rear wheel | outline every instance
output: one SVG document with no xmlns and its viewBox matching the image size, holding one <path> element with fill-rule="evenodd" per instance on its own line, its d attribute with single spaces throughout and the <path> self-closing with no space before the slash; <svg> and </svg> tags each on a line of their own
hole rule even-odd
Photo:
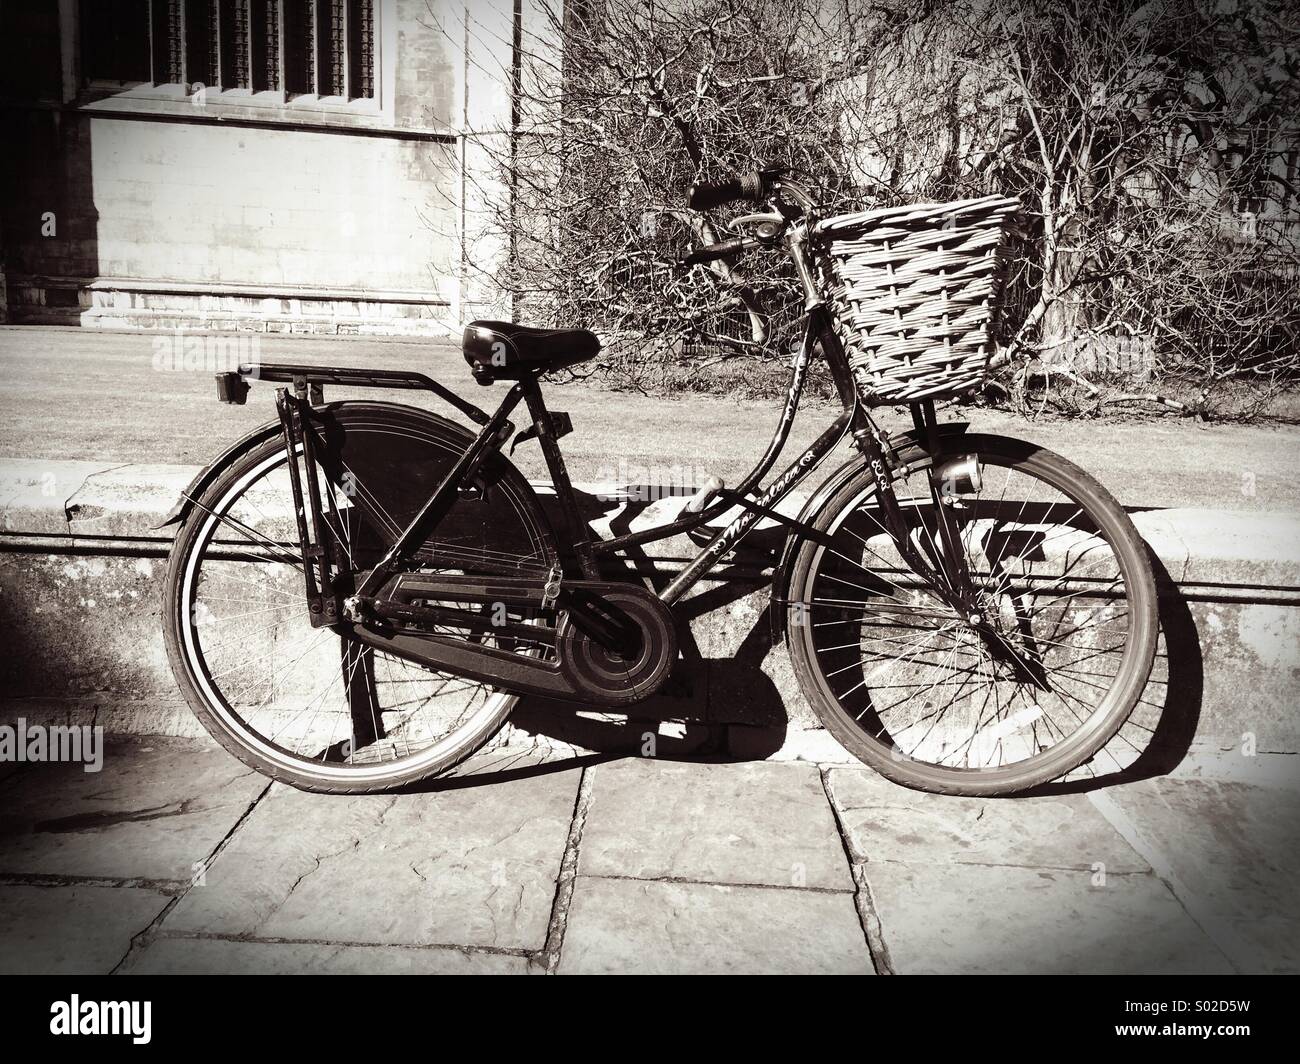
<svg viewBox="0 0 1300 1064">
<path fill-rule="evenodd" d="M 820 719 L 850 752 L 895 782 L 930 791 L 978 796 L 1014 792 L 1055 779 L 1082 764 L 1113 736 L 1133 708 L 1149 676 L 1157 639 L 1156 592 L 1145 547 L 1123 508 L 1094 479 L 1064 458 L 1030 444 L 1002 437 L 971 435 L 945 441 L 946 457 L 974 455 L 981 475 L 949 484 L 950 512 L 980 599 L 979 624 L 948 605 L 909 567 L 886 529 L 871 476 L 865 468 L 833 495 L 812 522 L 829 539 L 801 543 L 792 568 L 787 621 L 793 663 L 805 695 Z M 908 471 L 893 482 L 915 548 L 932 556 L 943 553 L 928 480 L 929 456 L 915 450 L 904 457 Z"/>
<path fill-rule="evenodd" d="M 359 793 L 389 789 L 443 772 L 474 752 L 502 726 L 518 696 L 418 665 L 363 645 L 350 636 L 350 625 L 311 626 L 285 446 L 277 435 L 233 458 L 195 502 L 175 540 L 170 558 L 164 607 L 166 643 L 174 674 L 196 716 L 213 737 L 242 761 L 269 776 L 308 790 Z M 341 548 L 344 573 L 366 571 L 386 551 L 473 438 L 466 430 L 425 412 L 391 404 L 346 403 L 314 412 L 316 436 L 335 474 L 315 473 L 327 522 Z M 504 459 L 489 460 L 475 489 L 463 494 L 419 553 L 420 571 L 448 573 L 507 572 L 543 577 L 557 559 L 552 536 L 527 482 Z M 522 653 L 538 653 L 537 648 L 493 637 L 490 630 L 475 638 Z M 543 619 L 513 611 L 502 619 L 543 625 Z"/>
</svg>

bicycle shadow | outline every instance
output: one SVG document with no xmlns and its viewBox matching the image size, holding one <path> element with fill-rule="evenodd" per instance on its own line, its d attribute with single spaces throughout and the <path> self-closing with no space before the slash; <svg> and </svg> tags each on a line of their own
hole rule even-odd
<svg viewBox="0 0 1300 1064">
<path fill-rule="evenodd" d="M 696 631 L 738 635 L 725 625 L 696 626 L 691 623 L 714 611 L 736 606 L 767 584 L 787 537 L 786 528 L 759 526 L 702 582 L 711 584 L 677 604 L 679 659 L 671 677 L 661 692 L 621 713 L 594 711 L 588 705 L 535 698 L 520 699 L 509 722 L 526 735 L 586 751 L 523 770 L 532 775 L 632 756 L 734 763 L 765 760 L 785 745 L 790 725 L 785 699 L 765 666 L 774 651 L 768 603 L 744 614 L 749 627 L 737 641 L 711 635 L 702 647 Z M 1203 694 L 1202 647 L 1190 607 L 1162 561 L 1148 548 L 1157 589 L 1160 642 L 1152 675 L 1140 701 L 1116 737 L 1083 770 L 1085 778 L 1067 778 L 1008 797 L 1070 795 L 1169 774 L 1189 752 L 1200 719 Z M 588 526 L 606 517 L 611 535 L 623 535 L 656 500 L 638 500 L 638 486 L 626 486 L 627 498 L 603 498 L 577 492 L 581 513 Z M 663 554 L 652 556 L 636 546 L 612 561 L 603 575 L 636 577 L 659 591 L 676 576 L 686 558 Z M 743 751 L 729 740 L 732 725 L 744 729 Z M 475 785 L 468 779 L 450 782 L 452 786 Z"/>
<path fill-rule="evenodd" d="M 760 574 L 774 566 L 787 533 L 781 527 L 757 527 L 706 579 L 676 606 L 679 660 L 662 691 L 620 713 L 604 713 L 582 704 L 536 698 L 522 698 L 511 715 L 511 724 L 529 734 L 610 756 L 653 756 L 664 759 L 763 760 L 785 743 L 788 721 L 780 692 L 762 666 L 773 646 L 766 608 L 755 611 L 754 622 L 734 646 L 701 646 L 692 622 L 713 611 L 741 602 L 767 583 Z M 662 498 L 692 494 L 688 489 L 655 490 L 645 485 L 622 485 L 605 498 L 576 490 L 580 513 L 589 526 L 606 519 L 610 535 L 624 535 Z M 643 546 L 633 546 L 601 567 L 603 577 L 637 579 L 658 592 L 668 585 L 688 559 L 682 551 L 651 555 Z M 752 729 L 754 743 L 742 756 L 732 752 L 726 739 L 731 724 Z M 727 698 L 726 713 L 720 714 L 714 701 Z"/>
<path fill-rule="evenodd" d="M 1134 760 L 1081 778 L 1067 778 L 1024 791 L 1009 797 L 1025 797 L 1083 793 L 1170 774 L 1188 754 L 1199 725 L 1204 692 L 1204 664 L 1200 638 L 1190 606 L 1160 558 L 1148 547 L 1147 551 L 1157 588 L 1160 640 L 1150 681 L 1132 714 L 1098 758 L 1132 752 Z"/>
</svg>

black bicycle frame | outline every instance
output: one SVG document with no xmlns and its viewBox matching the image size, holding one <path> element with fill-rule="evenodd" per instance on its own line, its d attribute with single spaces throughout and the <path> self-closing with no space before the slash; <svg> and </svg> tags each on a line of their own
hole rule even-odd
<svg viewBox="0 0 1300 1064">
<path fill-rule="evenodd" d="M 676 602 L 747 534 L 758 520 L 766 516 L 795 529 L 802 536 L 817 542 L 826 538 L 806 524 L 790 519 L 773 508 L 816 468 L 850 429 L 873 474 L 886 529 L 901 555 L 943 600 L 966 614 L 974 610 L 974 593 L 965 559 L 940 496 L 933 461 L 929 472 L 930 488 L 936 505 L 944 550 L 933 566 L 913 544 L 892 483 L 893 458 L 886 437 L 858 401 L 848 362 L 830 314 L 823 303 L 807 307 L 804 342 L 792 370 L 792 378 L 782 415 L 765 455 L 737 489 L 722 492 L 723 500 L 715 507 L 662 526 L 595 543 L 597 552 L 614 551 L 631 544 L 654 541 L 701 525 L 737 503 L 744 511 L 713 536 L 703 549 L 658 596 L 668 604 Z M 831 425 L 753 501 L 747 497 L 773 465 L 785 443 L 797 409 L 813 349 L 819 345 L 844 409 Z M 920 442 L 938 459 L 938 436 L 932 402 L 911 404 Z"/>
<path fill-rule="evenodd" d="M 888 441 L 858 402 L 848 364 L 827 310 L 823 306 L 808 308 L 803 344 L 793 363 L 783 409 L 763 456 L 736 488 L 720 490 L 718 501 L 663 525 L 602 540 L 593 538 L 582 518 L 537 375 L 527 375 L 512 386 L 491 416 L 422 374 L 288 365 L 239 366 L 238 376 L 294 384 L 293 393 L 281 388 L 278 398 L 283 431 L 295 454 L 300 445 L 309 470 L 314 464 L 312 433 L 303 430 L 312 407 L 323 401 L 323 384 L 427 389 L 444 398 L 481 426 L 478 434 L 374 569 L 365 575 L 356 590 L 357 601 L 372 600 L 393 576 L 405 569 L 485 459 L 504 445 L 515 429 L 508 417 L 522 400 L 527 407 L 548 468 L 576 561 L 585 580 L 599 579 L 598 557 L 700 528 L 736 505 L 742 512 L 712 536 L 690 563 L 657 596 L 668 605 L 675 603 L 741 541 L 762 517 L 773 519 L 816 541 L 822 538 L 813 528 L 777 512 L 774 507 L 817 467 L 849 431 L 873 472 L 886 527 L 906 561 L 943 597 L 966 607 L 968 579 L 946 522 L 945 506 L 939 506 L 944 553 L 933 566 L 912 543 L 892 486 L 892 462 Z M 296 463 L 291 463 L 291 480 L 304 548 L 304 567 L 313 623 L 327 625 L 339 620 L 331 585 L 330 564 L 335 553 L 314 476 L 299 477 Z M 819 346 L 845 409 L 766 489 L 754 493 L 783 450 L 796 415 L 814 350 Z M 937 447 L 931 404 L 913 406 L 923 443 Z M 222 395 L 230 392 L 230 380 L 225 381 Z"/>
</svg>

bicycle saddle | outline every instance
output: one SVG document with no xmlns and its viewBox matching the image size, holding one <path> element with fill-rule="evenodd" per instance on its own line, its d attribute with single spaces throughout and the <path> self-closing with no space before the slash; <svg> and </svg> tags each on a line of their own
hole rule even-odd
<svg viewBox="0 0 1300 1064">
<path fill-rule="evenodd" d="M 593 333 L 582 329 L 545 329 L 498 321 L 474 321 L 467 325 L 463 334 L 463 354 L 475 378 L 480 384 L 488 384 L 497 379 L 518 379 L 524 372 L 542 372 L 574 365 L 594 357 L 601 349 L 600 341 Z"/>
</svg>

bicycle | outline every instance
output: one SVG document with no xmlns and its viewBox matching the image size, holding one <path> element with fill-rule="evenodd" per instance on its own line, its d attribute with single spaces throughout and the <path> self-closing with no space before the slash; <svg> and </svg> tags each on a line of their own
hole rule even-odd
<svg viewBox="0 0 1300 1064">
<path fill-rule="evenodd" d="M 987 324 L 995 288 L 998 232 L 1016 203 L 993 198 L 824 219 L 805 190 L 775 167 L 692 186 L 687 204 L 702 211 L 739 199 L 767 206 L 732 222 L 738 234 L 684 257 L 687 268 L 759 249 L 786 253 L 804 291 L 804 335 L 782 412 L 764 455 L 735 489 L 711 480 L 675 519 L 655 528 L 595 539 L 583 519 L 557 441 L 572 428 L 566 415 L 547 410 L 539 381 L 549 372 L 594 358 L 601 343 L 592 333 L 480 320 L 464 329 L 463 354 L 477 383 L 511 385 L 491 415 L 423 373 L 268 364 L 217 375 L 219 400 L 244 404 L 253 379 L 276 383 L 277 419 L 232 445 L 194 479 L 167 521 L 179 524 L 169 562 L 164 605 L 167 650 L 179 685 L 205 729 L 233 755 L 264 774 L 310 791 L 359 793 L 396 788 L 447 771 L 489 741 L 525 694 L 621 711 L 662 687 L 677 659 L 673 605 L 764 517 L 788 531 L 773 577 L 771 612 L 776 637 L 785 639 L 801 689 L 820 720 L 847 750 L 894 782 L 931 791 L 972 795 L 1010 794 L 1057 778 L 1085 763 L 1119 730 L 1147 683 L 1156 646 L 1156 591 L 1144 546 L 1126 513 L 1102 486 L 1068 460 L 1031 444 L 936 422 L 934 399 L 971 387 L 987 367 Z M 825 360 L 843 409 L 821 435 L 765 488 L 759 487 L 783 449 L 813 357 Z M 668 584 L 657 589 L 602 565 L 638 545 L 691 531 L 708 542 Z M 324 402 L 324 386 L 429 390 L 469 419 L 478 431 L 412 406 L 366 400 Z M 508 440 L 537 439 L 551 475 L 561 520 L 554 528 L 530 485 L 501 450 Z M 847 435 L 858 452 L 823 482 L 793 520 L 774 509 Z M 913 429 L 890 436 L 872 416 L 871 407 L 890 400 L 910 406 Z M 906 329 L 903 309 L 938 300 L 934 328 Z M 902 294 L 907 254 L 929 258 L 931 270 L 911 273 L 919 293 Z M 531 424 L 517 433 L 508 416 L 523 402 Z M 947 251 L 964 240 L 977 251 L 963 258 Z M 948 298 L 960 283 L 974 299 Z M 706 527 L 739 507 L 723 528 Z"/>
</svg>

